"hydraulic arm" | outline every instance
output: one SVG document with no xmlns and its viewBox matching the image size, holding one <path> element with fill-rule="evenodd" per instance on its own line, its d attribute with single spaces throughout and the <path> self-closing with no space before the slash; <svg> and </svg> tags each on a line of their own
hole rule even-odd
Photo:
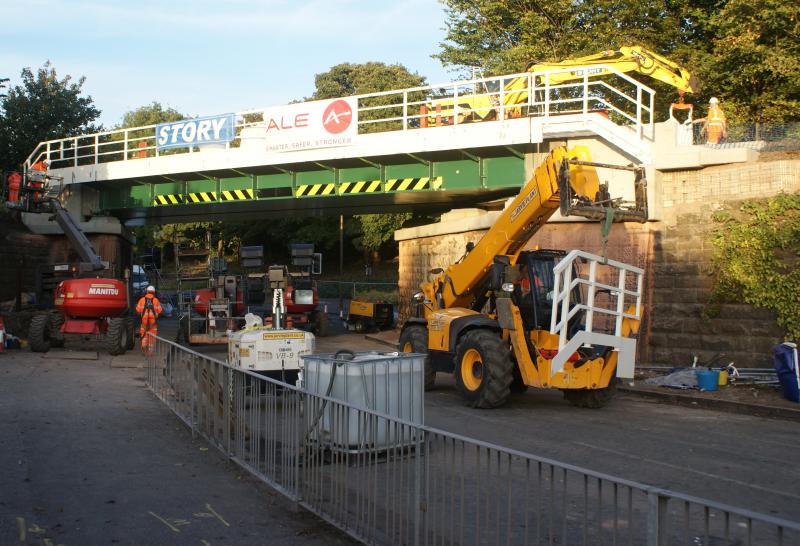
<svg viewBox="0 0 800 546">
<path fill-rule="evenodd" d="M 430 310 L 458 307 L 473 308 L 482 305 L 482 296 L 485 292 L 490 269 L 496 256 L 508 255 L 513 263 L 525 244 L 559 209 L 563 215 L 575 215 L 595 219 L 609 217 L 615 221 L 647 221 L 646 183 L 642 167 L 608 165 L 592 162 L 588 149 L 577 146 L 568 151 L 565 147 L 557 147 L 535 171 L 533 176 L 509 205 L 505 209 L 492 227 L 483 237 L 461 260 L 442 271 L 430 282 L 423 285 L 424 298 L 431 303 Z M 597 168 L 621 169 L 633 172 L 636 199 L 635 203 L 624 203 L 621 198 L 611 198 L 605 184 L 600 184 Z"/>
</svg>

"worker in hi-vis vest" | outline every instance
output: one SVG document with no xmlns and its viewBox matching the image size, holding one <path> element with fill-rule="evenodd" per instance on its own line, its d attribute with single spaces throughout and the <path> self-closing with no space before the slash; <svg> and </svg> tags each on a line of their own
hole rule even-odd
<svg viewBox="0 0 800 546">
<path fill-rule="evenodd" d="M 151 285 L 146 288 L 146 294 L 138 302 L 136 306 L 136 312 L 141 316 L 140 330 L 142 352 L 149 353 L 153 346 L 155 341 L 149 334 L 157 335 L 158 331 L 157 326 L 157 319 L 163 310 L 159 300 L 155 295 L 155 288 Z"/>
<path fill-rule="evenodd" d="M 706 117 L 694 121 L 693 123 L 704 123 L 703 130 L 705 132 L 707 144 L 719 144 L 725 138 L 727 138 L 727 122 L 726 117 L 719 104 L 719 100 L 713 96 L 709 101 L 709 106 L 708 113 Z"/>
</svg>

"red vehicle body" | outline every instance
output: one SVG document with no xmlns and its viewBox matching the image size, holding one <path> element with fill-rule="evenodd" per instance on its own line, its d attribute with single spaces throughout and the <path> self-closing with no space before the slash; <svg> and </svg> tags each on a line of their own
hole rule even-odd
<svg viewBox="0 0 800 546">
<path fill-rule="evenodd" d="M 192 305 L 193 310 L 199 315 L 204 317 L 208 315 L 208 305 L 210 300 L 217 298 L 216 293 L 216 289 L 211 288 L 199 289 L 194 292 L 194 301 Z M 239 287 L 236 291 L 236 301 L 232 306 L 231 310 L 234 316 L 240 317 L 244 316 L 247 308 L 244 302 L 244 292 Z"/>
</svg>

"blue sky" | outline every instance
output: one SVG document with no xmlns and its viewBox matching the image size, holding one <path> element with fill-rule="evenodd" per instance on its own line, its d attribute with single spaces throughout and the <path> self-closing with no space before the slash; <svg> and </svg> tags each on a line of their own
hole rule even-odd
<svg viewBox="0 0 800 546">
<path fill-rule="evenodd" d="M 309 1 L 257 0 L 0 0 L 3 24 L 0 28 L 0 76 L 9 77 L 14 86 L 23 67 L 39 68 L 49 58 L 60 75 L 86 76 L 85 90 L 103 112 L 100 121 L 108 127 L 118 123 L 125 112 L 155 100 L 189 115 L 209 115 L 282 104 L 312 94 L 315 75 L 341 62 L 399 62 L 422 75 L 432 84 L 451 80 L 456 76 L 432 58 L 444 36 L 444 11 L 438 0 L 315 0 Z"/>
</svg>

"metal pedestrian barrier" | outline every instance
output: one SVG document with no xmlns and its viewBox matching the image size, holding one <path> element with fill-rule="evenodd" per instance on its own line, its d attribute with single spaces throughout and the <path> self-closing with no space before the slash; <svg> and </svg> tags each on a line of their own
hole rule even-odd
<svg viewBox="0 0 800 546">
<path fill-rule="evenodd" d="M 800 544 L 800 523 L 742 509 L 622 479 L 395 418 L 244 371 L 156 336 L 154 351 L 147 358 L 147 383 L 152 392 L 191 428 L 193 435 L 200 435 L 237 464 L 305 508 L 359 540 L 369 544 L 514 544 L 781 545 Z"/>
</svg>

